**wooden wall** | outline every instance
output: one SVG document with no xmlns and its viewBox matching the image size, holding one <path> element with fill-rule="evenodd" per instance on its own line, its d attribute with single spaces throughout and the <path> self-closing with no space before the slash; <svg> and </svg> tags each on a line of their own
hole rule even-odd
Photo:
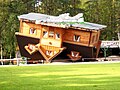
<svg viewBox="0 0 120 90">
<path fill-rule="evenodd" d="M 74 44 L 86 46 L 92 46 L 92 47 L 99 41 L 100 31 L 88 31 L 76 29 L 67 29 L 55 27 L 46 26 L 38 24 L 34 24 L 34 23 L 27 22 L 20 20 L 20 33 L 21 33 L 28 36 L 40 38 L 40 43 L 44 45 L 49 45 L 53 46 L 60 47 L 62 46 L 62 42 L 64 42 Z M 48 35 L 48 38 L 44 38 L 43 35 L 43 31 L 47 31 L 49 36 L 51 29 L 54 33 L 54 37 L 52 38 L 51 39 Z M 80 41 L 74 41 L 74 37 L 75 35 L 80 36 Z M 36 30 L 36 34 L 30 34 L 30 29 L 33 28 Z M 60 35 L 60 39 L 56 39 L 55 36 L 56 33 L 59 33 Z"/>
<path fill-rule="evenodd" d="M 20 25 L 20 33 L 21 33 L 25 35 L 36 37 L 40 38 L 41 30 L 41 25 L 37 25 L 33 23 L 25 22 L 21 22 Z M 36 33 L 34 34 L 30 34 L 30 29 L 32 28 L 36 30 Z"/>
<path fill-rule="evenodd" d="M 97 32 L 92 32 L 90 43 L 92 45 L 96 44 L 99 40 L 100 32 L 101 31 L 95 31 Z"/>
<path fill-rule="evenodd" d="M 46 26 L 42 26 L 42 29 L 41 36 L 42 34 L 40 43 L 44 45 L 48 45 L 57 47 L 61 47 L 62 45 L 62 38 L 63 32 L 62 28 L 50 27 Z M 49 36 L 51 29 L 54 33 L 54 37 L 53 38 L 49 37 Z M 43 31 L 47 31 L 48 33 L 48 35 L 46 39 L 43 35 Z M 60 34 L 60 38 L 58 39 L 55 38 L 55 34 L 58 33 Z"/>
<path fill-rule="evenodd" d="M 78 44 L 87 45 L 88 47 L 90 35 L 90 32 L 80 30 L 74 29 L 66 29 L 63 37 L 63 41 L 66 42 L 70 42 L 74 44 Z M 80 41 L 78 42 L 74 41 L 74 35 L 76 35 L 80 36 Z"/>
<path fill-rule="evenodd" d="M 100 31 L 95 31 L 97 30 L 93 31 L 89 31 L 74 29 L 66 29 L 63 36 L 63 42 L 74 44 L 88 46 L 92 46 L 93 48 L 94 44 L 95 44 L 99 41 Z M 79 42 L 75 41 L 74 40 L 74 35 L 76 35 L 80 36 L 80 41 Z"/>
</svg>

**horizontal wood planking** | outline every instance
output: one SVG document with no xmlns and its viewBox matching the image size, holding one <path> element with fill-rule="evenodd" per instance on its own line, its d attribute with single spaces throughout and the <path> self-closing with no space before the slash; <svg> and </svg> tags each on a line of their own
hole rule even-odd
<svg viewBox="0 0 120 90">
<path fill-rule="evenodd" d="M 40 38 L 41 32 L 41 25 L 37 25 L 32 23 L 24 22 L 20 23 L 22 24 L 21 27 L 22 25 L 20 32 L 26 34 L 27 35 L 31 35 L 29 36 L 33 35 L 31 36 L 36 36 Z M 36 34 L 30 34 L 30 28 L 34 28 L 36 30 Z"/>
<path fill-rule="evenodd" d="M 61 47 L 61 41 L 53 39 L 48 39 L 44 38 L 42 39 L 41 40 L 41 44 L 48 45 L 52 46 Z"/>
<path fill-rule="evenodd" d="M 49 31 L 49 27 L 51 26 L 46 26 L 42 25 L 42 27 L 39 23 L 39 25 L 37 24 L 26 22 L 21 22 L 22 25 L 20 26 L 21 30 L 21 32 L 25 35 L 32 37 L 42 38 L 41 39 L 40 43 L 47 45 L 50 45 L 51 42 L 53 47 L 54 46 L 60 47 L 62 46 L 62 42 L 70 42 L 78 45 L 93 46 L 94 46 L 94 44 L 98 42 L 100 34 L 100 31 L 96 32 L 98 31 L 93 32 L 95 31 L 92 31 L 91 38 L 90 40 L 90 32 L 89 30 L 87 31 L 75 29 L 67 29 L 63 28 L 53 27 L 51 28 L 54 28 L 54 32 L 56 33 L 60 33 L 61 35 L 60 39 L 58 40 L 59 39 L 44 38 L 40 37 L 42 36 L 42 31 Z M 37 30 L 37 34 L 36 35 L 32 34 L 32 36 L 29 31 L 31 27 L 36 29 Z M 73 41 L 74 34 L 75 35 L 80 35 L 80 42 L 77 42 Z M 94 40 L 93 41 L 93 36 L 96 36 L 94 38 L 96 39 Z M 90 41 L 90 45 L 89 43 Z"/>
<path fill-rule="evenodd" d="M 25 36 L 31 38 L 36 38 L 40 39 L 40 37 L 31 35 L 30 34 L 26 34 L 17 32 L 15 33 L 16 35 Z"/>
<path fill-rule="evenodd" d="M 40 43 L 44 45 L 48 45 L 57 47 L 61 47 L 62 43 L 62 38 L 63 32 L 61 28 L 51 27 L 50 28 L 52 28 L 52 29 L 54 32 L 54 37 L 52 38 L 51 38 L 48 36 L 48 38 L 44 38 L 43 35 L 42 35 Z M 49 33 L 50 29 L 49 28 L 50 27 L 43 26 L 42 27 L 42 33 L 44 31 L 48 31 L 48 35 L 49 35 L 50 31 Z M 57 33 L 61 34 L 60 35 L 60 39 L 55 39 L 55 35 Z"/>
<path fill-rule="evenodd" d="M 64 38 L 63 42 L 67 42 L 65 41 L 71 42 L 77 44 L 75 43 L 79 44 L 77 43 L 81 44 L 85 44 L 86 46 L 90 43 L 89 42 L 90 33 L 85 31 L 76 30 L 72 29 L 68 29 L 67 31 L 66 29 L 63 37 Z M 73 38 L 74 38 L 74 35 L 79 35 L 80 37 L 80 42 L 75 42 Z"/>
</svg>

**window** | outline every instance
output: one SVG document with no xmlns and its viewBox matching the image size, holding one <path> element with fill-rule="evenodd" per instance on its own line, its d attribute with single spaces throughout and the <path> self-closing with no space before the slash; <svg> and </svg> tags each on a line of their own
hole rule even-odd
<svg viewBox="0 0 120 90">
<path fill-rule="evenodd" d="M 36 29 L 34 28 L 30 28 L 30 34 L 36 34 Z"/>
<path fill-rule="evenodd" d="M 79 56 L 79 52 L 72 51 L 71 54 L 72 57 L 78 57 Z"/>
<path fill-rule="evenodd" d="M 53 55 L 53 52 L 49 50 L 46 50 L 46 55 L 51 56 Z"/>
<path fill-rule="evenodd" d="M 55 34 L 55 39 L 60 39 L 60 34 L 58 33 Z"/>
<path fill-rule="evenodd" d="M 54 31 L 49 31 L 49 36 L 50 38 L 54 38 Z"/>
<path fill-rule="evenodd" d="M 34 46 L 36 45 L 28 44 L 28 49 L 31 51 L 35 50 L 36 47 Z"/>
<path fill-rule="evenodd" d="M 78 35 L 74 35 L 74 41 L 79 42 L 80 42 L 80 36 Z"/>
<path fill-rule="evenodd" d="M 48 38 L 48 32 L 47 31 L 43 31 L 43 36 L 44 38 Z"/>
</svg>

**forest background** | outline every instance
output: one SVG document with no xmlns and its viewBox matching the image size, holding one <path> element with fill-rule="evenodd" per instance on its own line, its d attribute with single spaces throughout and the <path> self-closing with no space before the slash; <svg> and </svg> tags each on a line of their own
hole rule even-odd
<svg viewBox="0 0 120 90">
<path fill-rule="evenodd" d="M 100 40 L 108 40 L 117 39 L 117 32 L 120 31 L 120 0 L 0 0 L 0 42 L 1 54 L 0 52 L 1 58 L 10 58 L 15 57 L 16 47 L 17 47 L 17 43 L 15 35 L 16 34 L 14 33 L 19 31 L 19 21 L 17 17 L 18 16 L 22 14 L 30 13 L 31 12 L 47 14 L 52 15 L 57 15 L 65 13 L 70 13 L 71 16 L 73 16 L 79 13 L 84 13 L 84 18 L 86 22 L 91 22 L 100 24 L 107 25 L 107 27 L 101 34 Z"/>
</svg>

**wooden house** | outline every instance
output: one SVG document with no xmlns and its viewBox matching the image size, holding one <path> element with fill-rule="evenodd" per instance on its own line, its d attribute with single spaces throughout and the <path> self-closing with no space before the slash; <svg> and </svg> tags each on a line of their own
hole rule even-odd
<svg viewBox="0 0 120 90">
<path fill-rule="evenodd" d="M 73 17 L 69 16 L 69 13 L 62 14 L 58 16 L 53 16 L 37 13 L 27 13 L 29 14 L 25 14 L 18 16 L 18 17 L 20 21 L 20 28 L 19 32 L 16 32 L 16 35 L 18 43 L 19 48 L 22 56 L 24 56 L 30 58 L 34 60 L 44 60 L 47 62 L 49 62 L 54 59 L 59 58 L 65 58 L 65 59 L 69 58 L 72 60 L 77 60 L 81 58 L 90 58 L 97 57 L 100 47 L 101 42 L 99 39 L 101 30 L 102 30 L 107 27 L 104 25 L 97 24 L 86 22 L 84 21 L 83 14 L 81 13 Z"/>
</svg>

